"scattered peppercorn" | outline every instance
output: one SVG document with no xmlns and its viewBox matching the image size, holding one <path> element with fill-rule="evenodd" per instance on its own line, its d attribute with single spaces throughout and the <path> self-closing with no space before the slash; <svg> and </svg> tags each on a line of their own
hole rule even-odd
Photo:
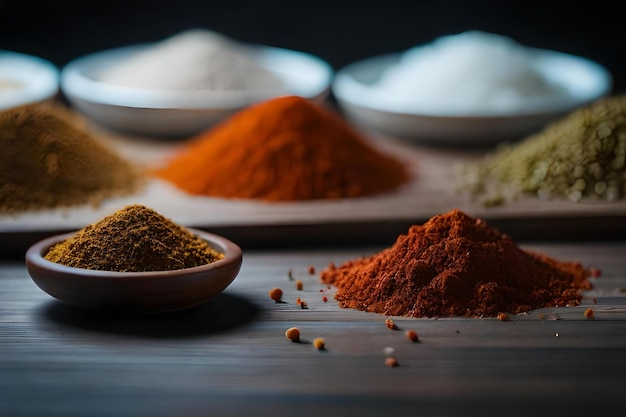
<svg viewBox="0 0 626 417">
<path fill-rule="evenodd" d="M 325 341 L 323 338 L 319 337 L 313 340 L 313 345 L 316 349 L 321 350 L 325 350 Z"/>
<path fill-rule="evenodd" d="M 296 289 L 298 290 L 302 290 L 303 288 L 303 282 L 300 280 L 296 280 Z"/>
<path fill-rule="evenodd" d="M 328 300 L 327 296 L 323 296 L 322 299 L 323 302 L 327 302 Z"/>
<path fill-rule="evenodd" d="M 497 317 L 500 321 L 510 321 L 510 319 L 509 315 L 505 312 L 500 312 Z"/>
<path fill-rule="evenodd" d="M 285 333 L 285 336 L 291 341 L 295 343 L 299 342 L 300 340 L 300 332 L 298 328 L 296 327 L 292 327 L 288 329 L 287 329 Z"/>
<path fill-rule="evenodd" d="M 294 271 L 290 270 L 288 272 L 288 279 L 291 281 L 295 280 L 294 279 L 293 272 Z"/>
<path fill-rule="evenodd" d="M 271 299 L 278 303 L 282 300 L 283 291 L 279 288 L 274 288 L 269 291 L 269 295 Z"/>
<path fill-rule="evenodd" d="M 385 322 L 387 328 L 394 330 L 398 330 L 398 327 L 392 319 L 386 319 Z"/>
<path fill-rule="evenodd" d="M 587 308 L 584 312 L 584 317 L 588 319 L 593 319 L 595 315 L 594 312 L 595 311 L 591 308 Z"/>
<path fill-rule="evenodd" d="M 307 309 L 308 307 L 308 306 L 307 302 L 303 300 L 299 297 L 296 300 L 296 304 L 300 306 L 303 309 Z"/>
<path fill-rule="evenodd" d="M 411 341 L 415 343 L 419 342 L 419 338 L 417 332 L 414 330 L 407 330 L 405 333 L 406 337 Z"/>
<path fill-rule="evenodd" d="M 389 367 L 395 367 L 399 366 L 399 364 L 397 360 L 393 357 L 387 357 L 385 360 L 385 364 Z"/>
<path fill-rule="evenodd" d="M 311 264 L 308 268 L 308 272 L 310 275 L 314 275 L 315 273 L 315 267 L 312 265 Z"/>
</svg>

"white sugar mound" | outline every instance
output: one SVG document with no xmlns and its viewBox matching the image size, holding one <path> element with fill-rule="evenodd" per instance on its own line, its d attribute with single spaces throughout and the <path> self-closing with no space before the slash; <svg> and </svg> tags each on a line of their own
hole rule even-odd
<svg viewBox="0 0 626 417">
<path fill-rule="evenodd" d="M 524 46 L 507 37 L 478 31 L 470 31 L 459 34 L 440 37 L 429 44 L 412 48 L 404 52 L 398 62 L 385 70 L 380 78 L 372 87 L 385 93 L 385 99 L 396 106 L 419 112 L 467 115 L 479 114 L 508 113 L 532 109 L 534 107 L 569 99 L 569 93 L 564 87 L 546 78 L 537 65 L 539 58 L 535 50 Z"/>
<path fill-rule="evenodd" d="M 218 90 L 281 89 L 284 83 L 277 75 L 258 64 L 250 53 L 248 49 L 238 42 L 215 32 L 203 29 L 190 29 L 159 42 L 103 70 L 99 81 L 122 86 L 146 89 L 177 90 Z"/>
</svg>

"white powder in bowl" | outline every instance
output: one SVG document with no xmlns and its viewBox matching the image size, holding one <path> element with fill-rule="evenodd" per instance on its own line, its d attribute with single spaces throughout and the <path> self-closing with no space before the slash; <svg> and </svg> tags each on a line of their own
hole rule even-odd
<svg viewBox="0 0 626 417">
<path fill-rule="evenodd" d="M 372 88 L 379 90 L 381 98 L 399 108 L 404 108 L 411 111 L 438 114 L 472 115 L 483 114 L 513 113 L 556 104 L 569 98 L 569 91 L 543 76 L 537 65 L 537 55 L 533 49 L 524 46 L 507 37 L 478 31 L 469 31 L 459 34 L 440 37 L 429 44 L 412 48 L 404 52 L 397 63 L 388 67 Z"/>
<path fill-rule="evenodd" d="M 190 29 L 159 42 L 103 70 L 100 75 L 99 80 L 107 83 L 136 88 L 174 90 L 247 90 L 254 89 L 271 90 L 279 90 L 283 88 L 283 82 L 277 75 L 258 64 L 244 46 L 238 42 L 215 32 L 203 29 Z"/>
</svg>

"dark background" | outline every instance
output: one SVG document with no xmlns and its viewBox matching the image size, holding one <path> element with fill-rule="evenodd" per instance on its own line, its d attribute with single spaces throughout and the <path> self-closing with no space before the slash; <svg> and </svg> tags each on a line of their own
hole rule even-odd
<svg viewBox="0 0 626 417">
<path fill-rule="evenodd" d="M 590 58 L 607 67 L 614 76 L 614 92 L 626 91 L 626 1 L 591 0 L 587 1 L 529 1 L 391 0 L 350 2 L 254 1 L 232 0 L 228 1 L 174 0 L 170 2 L 138 0 L 121 0 L 74 2 L 66 1 L 0 0 L 0 48 L 41 56 L 61 67 L 72 59 L 91 52 L 136 43 L 157 41 L 188 28 L 199 27 L 215 30 L 238 40 L 305 51 L 325 59 L 336 69 L 356 60 L 383 53 L 400 51 L 419 44 L 427 43 L 440 36 L 475 29 L 509 36 L 526 45 L 556 50 Z"/>
</svg>

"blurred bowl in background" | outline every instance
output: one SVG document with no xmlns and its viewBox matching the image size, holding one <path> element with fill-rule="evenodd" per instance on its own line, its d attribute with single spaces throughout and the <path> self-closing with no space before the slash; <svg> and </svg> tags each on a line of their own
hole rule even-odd
<svg viewBox="0 0 626 417">
<path fill-rule="evenodd" d="M 31 55 L 4 50 L 0 50 L 0 110 L 45 101 L 55 97 L 59 90 L 59 69 L 47 60 Z"/>
<path fill-rule="evenodd" d="M 260 90 L 166 90 L 144 89 L 112 84 L 99 81 L 100 74 L 112 65 L 116 65 L 127 57 L 140 52 L 152 45 L 141 44 L 103 51 L 80 57 L 68 63 L 61 71 L 61 90 L 73 107 L 98 124 L 111 129 L 140 135 L 181 137 L 198 133 L 246 106 L 280 95 L 296 95 L 312 99 L 324 99 L 330 90 L 333 74 L 332 67 L 321 58 L 302 52 L 261 45 L 248 45 L 250 57 L 261 67 L 274 73 L 285 84 L 281 92 L 274 89 Z"/>
<path fill-rule="evenodd" d="M 377 83 L 388 68 L 397 64 L 402 57 L 401 53 L 373 57 L 347 65 L 337 71 L 332 87 L 332 91 L 340 108 L 347 118 L 362 128 L 406 139 L 415 142 L 451 146 L 489 146 L 504 140 L 516 140 L 539 130 L 549 122 L 562 116 L 575 109 L 610 93 L 612 86 L 612 77 L 609 71 L 599 64 L 584 58 L 549 50 L 533 49 L 535 70 L 547 79 L 568 91 L 567 97 L 553 102 L 539 102 L 518 111 L 481 112 L 464 114 L 424 108 L 417 109 L 400 102 L 394 102 L 393 94 L 377 87 Z M 415 91 L 416 96 L 421 92 Z"/>
</svg>

